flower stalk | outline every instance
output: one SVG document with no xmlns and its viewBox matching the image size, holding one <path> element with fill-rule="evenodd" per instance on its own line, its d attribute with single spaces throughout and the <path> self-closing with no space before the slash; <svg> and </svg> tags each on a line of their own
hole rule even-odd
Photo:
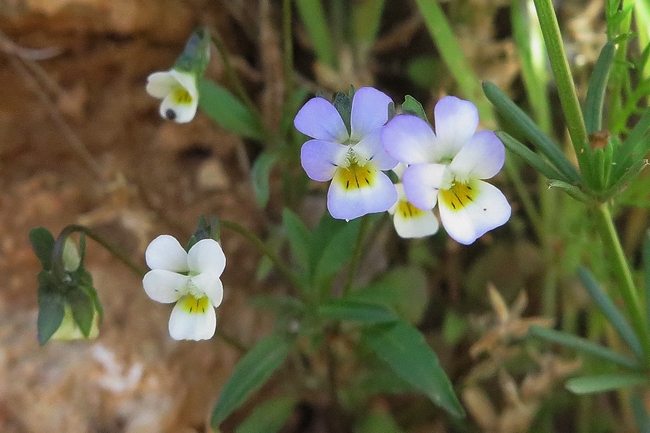
<svg viewBox="0 0 650 433">
<path fill-rule="evenodd" d="M 635 331 L 641 343 L 645 357 L 644 361 L 646 366 L 650 367 L 650 330 L 637 290 L 635 286 L 630 268 L 626 258 L 619 238 L 607 203 L 601 203 L 595 207 L 594 212 L 596 216 L 596 222 L 601 238 L 605 245 L 606 250 L 610 251 L 612 256 L 612 268 L 619 283 L 619 291 L 624 300 L 626 309 Z"/>
</svg>

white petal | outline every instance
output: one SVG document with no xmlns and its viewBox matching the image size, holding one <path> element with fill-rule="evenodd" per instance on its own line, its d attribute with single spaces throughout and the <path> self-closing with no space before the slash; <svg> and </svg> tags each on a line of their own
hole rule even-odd
<svg viewBox="0 0 650 433">
<path fill-rule="evenodd" d="M 176 239 L 169 235 L 160 235 L 151 242 L 147 248 L 145 254 L 147 265 L 152 269 L 163 269 L 175 272 L 187 272 L 189 269 L 187 263 L 187 253 Z"/>
<path fill-rule="evenodd" d="M 351 189 L 347 189 L 339 181 L 333 180 L 329 188 L 327 206 L 329 211 L 333 218 L 349 220 L 368 214 L 387 211 L 397 201 L 397 193 L 394 186 L 390 180 L 383 172 L 377 170 L 372 179 L 372 184 L 365 187 Z"/>
<path fill-rule="evenodd" d="M 488 179 L 497 174 L 503 166 L 505 161 L 505 147 L 495 134 L 491 131 L 484 130 L 478 132 L 472 136 L 470 140 L 458 153 L 449 166 L 450 170 L 456 175 L 467 179 L 471 178 Z"/>
<path fill-rule="evenodd" d="M 183 305 L 183 300 L 180 300 L 174 307 L 171 314 L 169 322 L 169 331 L 172 338 L 176 340 L 204 340 L 212 338 L 216 330 L 216 314 L 214 308 L 208 306 L 203 313 L 189 312 Z"/>
<path fill-rule="evenodd" d="M 402 176 L 402 181 L 406 195 L 409 201 L 419 208 L 425 210 L 429 210 L 434 208 L 436 204 L 438 195 L 438 190 L 450 175 L 446 166 L 441 164 L 416 164 L 408 167 Z"/>
<path fill-rule="evenodd" d="M 347 129 L 340 115 L 332 103 L 320 97 L 316 97 L 309 100 L 298 112 L 294 120 L 294 125 L 297 130 L 310 137 L 320 140 L 339 143 L 343 143 L 347 141 L 349 137 Z"/>
<path fill-rule="evenodd" d="M 350 148 L 349 146 L 327 141 L 315 140 L 309 140 L 301 147 L 301 163 L 308 176 L 313 180 L 320 181 L 327 181 L 332 179 L 337 168 L 345 163 L 346 156 Z"/>
<path fill-rule="evenodd" d="M 226 258 L 219 243 L 213 239 L 204 239 L 194 244 L 188 253 L 187 262 L 190 270 L 193 274 L 210 273 L 214 273 L 218 276 L 220 276 L 225 268 Z"/>
<path fill-rule="evenodd" d="M 169 93 L 163 100 L 160 106 L 159 111 L 162 118 L 175 121 L 177 123 L 186 123 L 191 121 L 195 117 L 198 106 L 198 99 L 193 98 L 190 104 L 179 104 L 174 101 L 173 93 Z"/>
<path fill-rule="evenodd" d="M 453 158 L 470 139 L 475 132 L 479 122 L 478 111 L 476 107 L 472 102 L 464 100 L 451 96 L 446 96 L 439 101 L 434 108 L 435 130 L 436 135 L 439 140 L 441 155 L 445 158 Z"/>
<path fill-rule="evenodd" d="M 361 163 L 364 164 L 370 161 L 380 170 L 389 170 L 395 167 L 399 162 L 388 154 L 383 147 L 380 140 L 381 134 L 381 129 L 377 129 L 363 138 L 360 142 L 353 146 L 354 153 L 358 156 Z"/>
<path fill-rule="evenodd" d="M 401 162 L 408 164 L 418 164 L 438 162 L 436 155 L 437 140 L 433 131 L 428 123 L 416 116 L 410 115 L 399 115 L 392 118 L 382 130 L 381 137 L 381 141 L 384 148 L 391 156 Z"/>
<path fill-rule="evenodd" d="M 162 99 L 168 95 L 177 83 L 177 79 L 168 71 L 163 72 L 156 72 L 149 75 L 147 79 L 146 89 L 147 93 L 156 98 Z"/>
<path fill-rule="evenodd" d="M 392 102 L 391 98 L 382 92 L 372 87 L 363 87 L 356 91 L 353 98 L 351 110 L 351 131 L 350 138 L 354 141 L 359 141 L 364 137 L 385 124 L 388 119 L 388 105 Z"/>
<path fill-rule="evenodd" d="M 193 100 L 198 101 L 198 91 L 197 87 L 196 78 L 193 74 L 172 69 L 169 72 L 185 90 L 189 93 Z"/>
<path fill-rule="evenodd" d="M 180 297 L 184 295 L 185 287 L 189 281 L 189 277 L 170 271 L 161 269 L 154 269 L 146 274 L 143 279 L 143 287 L 148 296 L 155 301 L 163 303 L 169 303 L 177 301 Z"/>
<path fill-rule="evenodd" d="M 487 182 L 475 181 L 472 186 L 478 190 L 472 202 L 458 210 L 453 209 L 441 200 L 439 206 L 440 215 L 443 226 L 450 236 L 459 243 L 467 245 L 472 243 L 488 231 L 503 225 L 509 220 L 511 213 L 511 208 L 507 200 L 500 190 Z"/>
<path fill-rule="evenodd" d="M 429 236 L 435 234 L 439 228 L 439 223 L 432 210 L 427 211 L 422 211 L 414 216 L 410 216 L 398 211 L 394 214 L 393 219 L 394 226 L 398 235 L 403 238 L 419 238 Z"/>
<path fill-rule="evenodd" d="M 197 288 L 208 297 L 215 308 L 219 306 L 223 299 L 223 286 L 220 280 L 220 274 L 212 273 L 202 273 L 202 274 L 192 277 L 192 281 Z"/>
</svg>

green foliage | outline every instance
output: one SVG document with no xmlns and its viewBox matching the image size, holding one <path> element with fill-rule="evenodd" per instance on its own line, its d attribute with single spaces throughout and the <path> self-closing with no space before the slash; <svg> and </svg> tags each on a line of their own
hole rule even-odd
<svg viewBox="0 0 650 433">
<path fill-rule="evenodd" d="M 351 120 L 352 100 L 354 96 L 354 89 L 350 88 L 350 94 L 348 95 L 342 92 L 337 92 L 334 97 L 333 104 L 336 109 L 341 117 L 344 123 L 349 134 L 351 133 Z"/>
<path fill-rule="evenodd" d="M 175 63 L 174 68 L 178 70 L 191 73 L 196 77 L 201 77 L 204 73 L 209 63 L 210 55 L 210 48 L 211 40 L 208 28 L 200 28 L 192 33 L 186 44 L 185 48 Z"/>
<path fill-rule="evenodd" d="M 589 376 L 575 378 L 568 380 L 565 387 L 572 392 L 578 394 L 589 394 L 605 392 L 619 389 L 648 384 L 648 378 L 643 374 L 611 374 L 607 375 Z"/>
<path fill-rule="evenodd" d="M 333 299 L 325 301 L 318 306 L 318 314 L 326 320 L 359 322 L 372 324 L 396 321 L 397 317 L 391 311 L 380 305 L 347 299 Z"/>
<path fill-rule="evenodd" d="M 252 112 L 241 102 L 227 90 L 215 82 L 205 79 L 198 79 L 199 102 L 199 106 L 205 111 L 206 115 L 223 128 L 232 132 L 242 137 L 258 140 L 263 140 L 266 136 L 265 130 L 257 114 Z"/>
<path fill-rule="evenodd" d="M 57 292 L 54 286 L 46 283 L 41 276 L 45 271 L 41 271 L 39 275 L 39 286 L 37 294 L 38 295 L 39 311 L 37 320 L 38 338 L 40 346 L 45 344 L 60 327 L 65 313 L 65 299 L 63 295 Z"/>
<path fill-rule="evenodd" d="M 270 197 L 269 182 L 270 172 L 279 159 L 279 154 L 274 151 L 263 151 L 255 160 L 252 168 L 251 175 L 253 187 L 259 206 L 264 207 L 268 202 Z"/>
<path fill-rule="evenodd" d="M 251 393 L 258 389 L 267 381 L 274 371 L 280 367 L 291 350 L 293 343 L 285 335 L 277 334 L 271 334 L 258 342 L 238 363 L 222 390 L 211 416 L 211 426 L 215 429 L 238 407 L 242 404 Z"/>
<path fill-rule="evenodd" d="M 371 411 L 355 426 L 354 433 L 402 433 L 403 431 L 397 424 L 394 418 L 388 412 L 380 411 Z"/>
<path fill-rule="evenodd" d="M 43 269 L 51 269 L 52 265 L 51 263 L 52 255 L 52 251 L 54 247 L 55 240 L 52 234 L 48 230 L 43 227 L 38 227 L 31 230 L 29 234 L 30 243 L 35 254 L 41 263 Z"/>
<path fill-rule="evenodd" d="M 420 102 L 411 96 L 406 94 L 404 103 L 402 105 L 402 109 L 403 113 L 408 114 L 414 115 L 422 119 L 428 123 L 428 120 L 424 109 Z"/>
<path fill-rule="evenodd" d="M 390 366 L 395 373 L 415 388 L 428 396 L 432 402 L 448 411 L 452 415 L 456 417 L 463 417 L 465 413 L 453 390 L 451 382 L 440 365 L 437 356 L 426 342 L 423 335 L 419 331 L 402 320 L 388 324 L 376 325 L 365 330 L 363 334 L 363 339 L 379 358 Z"/>
<path fill-rule="evenodd" d="M 335 48 L 332 43 L 332 38 L 328 26 L 322 2 L 319 0 L 296 0 L 295 3 L 299 14 L 309 35 L 318 59 L 322 63 L 331 67 L 336 63 Z"/>
<path fill-rule="evenodd" d="M 276 433 L 282 428 L 293 411 L 296 402 L 296 398 L 284 396 L 269 399 L 257 406 L 251 415 L 236 429 L 236 433 Z"/>
</svg>

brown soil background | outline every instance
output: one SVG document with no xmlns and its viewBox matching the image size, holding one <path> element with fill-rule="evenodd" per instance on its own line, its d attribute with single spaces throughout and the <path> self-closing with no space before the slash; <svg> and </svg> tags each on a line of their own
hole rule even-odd
<svg viewBox="0 0 650 433">
<path fill-rule="evenodd" d="M 281 78 L 269 68 L 273 52 L 259 48 L 273 39 L 268 34 L 258 43 L 264 30 L 259 19 L 259 1 L 243 0 L 0 0 L 0 209 L 0 433 L 65 432 L 188 433 L 209 431 L 207 420 L 221 388 L 240 355 L 218 338 L 202 342 L 173 342 L 167 332 L 170 306 L 151 302 L 142 289 L 140 279 L 90 240 L 86 258 L 106 314 L 97 340 L 67 343 L 53 342 L 39 348 L 36 337 L 36 276 L 40 266 L 28 242 L 29 229 L 43 225 L 55 234 L 68 224 L 83 223 L 116 242 L 144 265 L 143 252 L 150 239 L 167 232 L 184 241 L 192 232 L 200 214 L 214 215 L 237 221 L 263 235 L 270 219 L 277 219 L 277 208 L 266 212 L 257 207 L 250 182 L 250 147 L 200 114 L 186 126 L 164 121 L 158 115 L 158 101 L 147 95 L 144 86 L 149 73 L 170 68 L 193 29 L 202 24 L 218 29 L 233 56 L 231 62 L 272 125 L 278 112 L 268 102 Z M 247 303 L 250 294 L 275 291 L 276 281 L 255 282 L 258 254 L 240 237 L 224 231 L 223 246 L 229 260 L 223 277 L 226 298 L 217 311 L 220 328 L 249 345 L 271 329 L 272 318 L 260 314 Z M 496 40 L 493 28 L 497 7 L 509 1 L 474 1 L 485 16 L 460 29 L 461 44 L 484 78 L 508 89 L 519 72 L 510 40 Z M 399 102 L 407 90 L 399 64 L 409 43 L 432 48 L 421 21 L 407 18 L 375 46 L 381 67 L 376 64 L 344 78 L 334 77 L 341 86 L 368 84 L 372 77 L 387 84 Z M 485 280 L 494 281 L 513 296 L 539 272 L 540 258 L 528 242 L 495 251 L 498 267 L 486 257 L 473 284 L 484 297 Z M 441 268 L 447 270 L 432 282 L 432 294 L 445 278 L 450 302 L 458 302 L 460 260 L 457 248 L 448 244 Z M 17 48 L 57 50 L 53 57 L 35 62 L 45 74 L 36 74 L 15 59 Z M 225 83 L 224 69 L 215 52 L 207 75 Z M 295 57 L 302 74 L 309 74 L 312 59 L 299 56 Z M 94 171 L 75 148 L 80 142 L 98 167 Z M 327 73 L 312 79 L 327 88 Z M 401 1 L 389 4 L 394 13 L 402 11 Z M 455 355 L 439 353 L 444 366 Z M 421 431 L 445 431 L 440 423 Z M 453 82 L 447 77 L 441 77 L 441 89 Z M 465 361 L 454 365 L 466 369 Z M 280 2 L 269 2 L 277 9 Z"/>
</svg>

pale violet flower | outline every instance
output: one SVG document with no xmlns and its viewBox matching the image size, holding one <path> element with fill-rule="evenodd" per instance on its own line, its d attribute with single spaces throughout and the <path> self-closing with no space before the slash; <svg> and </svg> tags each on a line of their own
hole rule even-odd
<svg viewBox="0 0 650 433">
<path fill-rule="evenodd" d="M 144 276 L 143 285 L 148 296 L 157 302 L 166 303 L 175 303 L 169 322 L 169 330 L 171 337 L 177 340 L 200 340 L 213 338 L 216 328 L 216 314 L 214 309 L 221 304 L 223 297 L 223 288 L 220 277 L 225 267 L 226 260 L 220 244 L 212 239 L 204 239 L 199 241 L 187 252 L 173 236 L 161 235 L 152 241 L 146 249 L 146 263 L 152 269 Z"/>
<path fill-rule="evenodd" d="M 178 123 L 186 123 L 192 120 L 196 114 L 199 96 L 197 87 L 196 78 L 192 73 L 171 69 L 172 70 L 161 72 L 156 72 L 149 75 L 147 79 L 146 91 L 152 96 L 162 100 L 159 111 L 161 116 L 166 119 L 172 120 Z"/>
<path fill-rule="evenodd" d="M 395 186 L 398 196 L 397 202 L 387 211 L 393 216 L 393 224 L 398 235 L 403 238 L 421 238 L 435 234 L 439 228 L 439 223 L 432 210 L 423 210 L 413 205 L 406 196 L 402 183 L 397 183 Z M 400 179 L 406 168 L 406 164 L 400 163 L 392 170 Z"/>
<path fill-rule="evenodd" d="M 399 161 L 409 165 L 402 177 L 405 193 L 411 203 L 421 209 L 433 209 L 438 202 L 442 225 L 451 237 L 461 244 L 470 244 L 488 231 L 505 224 L 511 215 L 511 208 L 501 191 L 483 180 L 494 177 L 501 169 L 505 161 L 505 150 L 503 144 L 492 131 L 476 131 L 479 121 L 477 108 L 473 103 L 451 96 L 441 98 L 434 108 L 435 132 L 427 122 L 416 116 L 404 114 L 395 117 L 383 128 L 382 143 L 387 152 Z"/>
<path fill-rule="evenodd" d="M 389 209 L 397 200 L 397 193 L 390 179 L 382 170 L 390 170 L 398 163 L 384 151 L 380 141 L 381 129 L 388 119 L 388 107 L 391 100 L 388 96 L 376 89 L 369 87 L 364 87 L 357 90 L 353 97 L 351 107 L 350 132 L 339 113 L 332 103 L 321 97 L 312 98 L 300 109 L 294 120 L 295 128 L 313 139 L 306 142 L 301 148 L 301 164 L 310 178 L 317 181 L 332 181 L 329 188 L 327 200 L 328 209 L 333 218 L 349 220 L 371 213 L 383 212 Z"/>
</svg>

